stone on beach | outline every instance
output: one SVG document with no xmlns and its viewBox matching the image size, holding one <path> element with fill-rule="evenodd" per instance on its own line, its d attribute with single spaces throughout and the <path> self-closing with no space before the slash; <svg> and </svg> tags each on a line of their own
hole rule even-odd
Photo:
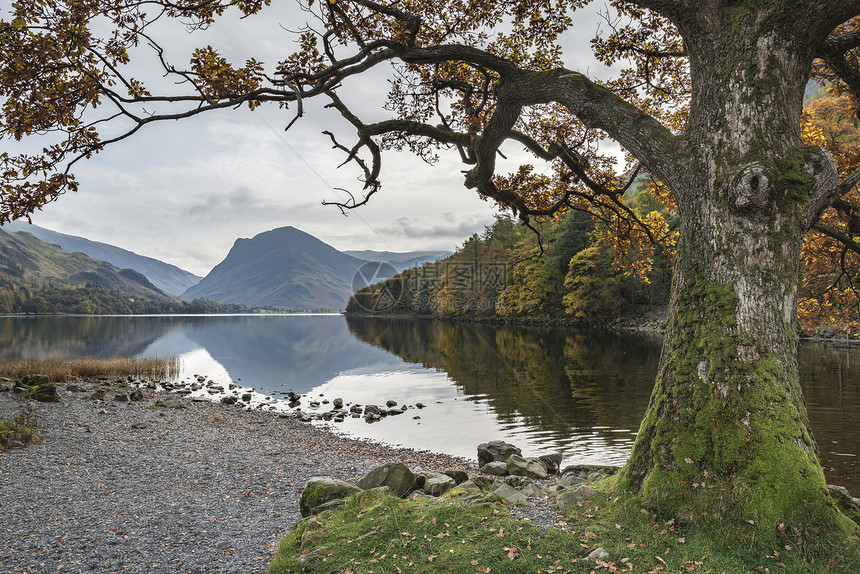
<svg viewBox="0 0 860 574">
<path fill-rule="evenodd" d="M 508 474 L 508 470 L 506 462 L 497 461 L 493 461 L 485 464 L 481 466 L 480 470 L 485 473 L 493 475 L 504 476 Z"/>
<path fill-rule="evenodd" d="M 477 448 L 479 466 L 483 466 L 490 462 L 497 461 L 506 462 L 509 457 L 514 454 L 518 455 L 522 454 L 521 449 L 513 445 L 500 440 L 494 440 L 488 442 L 479 444 Z"/>
<path fill-rule="evenodd" d="M 41 402 L 58 402 L 60 398 L 55 386 L 50 380 L 48 376 L 43 374 L 30 374 L 22 378 L 15 389 L 24 389 L 21 392 L 25 398 L 31 399 Z"/>
<path fill-rule="evenodd" d="M 382 486 L 389 486 L 397 496 L 403 497 L 416 487 L 416 476 L 403 462 L 394 462 L 392 463 L 383 465 L 374 469 L 357 482 L 358 486 L 365 490 Z"/>
<path fill-rule="evenodd" d="M 456 486 L 456 482 L 451 476 L 436 472 L 430 472 L 425 475 L 425 481 L 423 487 L 424 492 L 432 496 L 439 496 Z"/>
<path fill-rule="evenodd" d="M 513 475 L 539 479 L 546 479 L 548 475 L 546 468 L 538 458 L 524 458 L 518 455 L 514 454 L 508 457 L 506 464 L 508 473 Z"/>
<path fill-rule="evenodd" d="M 361 492 L 362 488 L 348 482 L 328 477 L 313 477 L 307 481 L 303 490 L 299 504 L 301 516 L 306 517 L 320 512 L 329 503 L 333 501 L 341 501 L 356 493 Z"/>
</svg>

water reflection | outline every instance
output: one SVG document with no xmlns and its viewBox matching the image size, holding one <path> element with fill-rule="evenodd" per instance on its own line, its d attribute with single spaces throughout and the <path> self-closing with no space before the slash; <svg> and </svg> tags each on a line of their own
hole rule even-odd
<svg viewBox="0 0 860 574">
<path fill-rule="evenodd" d="M 349 333 L 343 317 L 339 315 L 268 315 L 171 316 L 114 316 L 0 317 L 0 357 L 17 358 L 152 356 L 181 356 L 186 362 L 186 370 L 201 373 L 213 378 L 222 376 L 242 378 L 254 384 L 304 392 L 324 383 L 345 370 L 376 363 L 399 364 L 403 362 L 386 352 L 358 340 Z M 208 363 L 192 353 L 203 348 L 211 359 Z"/>
<path fill-rule="evenodd" d="M 468 400 L 486 400 L 504 430 L 517 429 L 518 434 L 540 437 L 543 448 L 575 451 L 583 441 L 592 442 L 596 435 L 610 451 L 609 456 L 615 461 L 624 460 L 647 404 L 660 351 L 660 338 L 652 336 L 621 336 L 556 329 L 447 323 L 427 320 L 412 321 L 357 318 L 347 318 L 350 330 L 359 338 L 396 353 L 407 361 L 446 372 Z"/>
<path fill-rule="evenodd" d="M 185 375 L 204 374 L 223 384 L 234 379 L 274 396 L 289 390 L 364 404 L 394 399 L 401 405 L 422 402 L 429 406 L 370 426 L 360 419 L 348 419 L 338 427 L 353 435 L 474 458 L 476 443 L 501 437 L 518 444 L 529 454 L 562 449 L 567 460 L 621 464 L 626 458 L 650 397 L 662 339 L 653 335 L 586 332 L 564 329 L 457 324 L 426 320 L 401 320 L 331 316 L 251 316 L 0 317 L 0 357 L 151 356 L 181 356 Z M 807 343 L 800 348 L 800 371 L 810 419 L 829 480 L 860 493 L 860 349 L 838 349 Z"/>
<path fill-rule="evenodd" d="M 543 444 L 556 447 L 575 457 L 597 451 L 612 462 L 624 460 L 646 409 L 657 368 L 662 337 L 653 335 L 586 332 L 566 329 L 444 323 L 439 321 L 415 321 L 347 318 L 351 330 L 357 337 L 400 355 L 404 360 L 447 372 L 468 399 L 485 400 L 494 410 L 502 429 L 512 429 L 529 438 L 539 437 Z M 828 480 L 860 493 L 860 384 L 860 349 L 840 349 L 806 342 L 799 350 L 800 374 L 811 422 Z"/>
<path fill-rule="evenodd" d="M 818 343 L 801 344 L 798 357 L 801 383 L 806 400 L 809 418 L 819 448 L 822 464 L 829 481 L 846 486 L 856 497 L 860 491 L 860 464 L 857 459 L 860 454 L 860 348 L 836 348 Z"/>
</svg>

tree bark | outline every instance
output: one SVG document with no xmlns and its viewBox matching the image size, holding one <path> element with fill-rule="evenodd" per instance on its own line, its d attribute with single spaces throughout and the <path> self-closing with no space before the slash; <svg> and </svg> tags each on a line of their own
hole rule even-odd
<svg viewBox="0 0 860 574">
<path fill-rule="evenodd" d="M 799 131 L 802 97 L 814 50 L 813 34 L 795 33 L 808 25 L 800 20 L 777 27 L 768 24 L 777 8 L 764 6 L 752 14 L 729 6 L 708 17 L 720 24 L 708 33 L 695 22 L 680 22 L 690 60 L 694 88 L 689 127 L 683 138 L 688 155 L 678 161 L 689 168 L 669 182 L 677 198 L 682 220 L 665 342 L 653 395 L 630 458 L 620 478 L 620 485 L 640 493 L 656 510 L 689 521 L 736 519 L 766 536 L 777 536 L 780 525 L 843 524 L 832 509 L 798 381 L 796 307 L 801 241 L 838 185 L 833 159 L 818 148 L 803 146 Z"/>
</svg>

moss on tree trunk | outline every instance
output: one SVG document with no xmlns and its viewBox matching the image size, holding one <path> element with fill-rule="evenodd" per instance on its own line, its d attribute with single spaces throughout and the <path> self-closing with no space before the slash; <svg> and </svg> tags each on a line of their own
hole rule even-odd
<svg viewBox="0 0 860 574">
<path fill-rule="evenodd" d="M 732 522 L 758 540 L 776 543 L 786 529 L 835 528 L 846 533 L 856 526 L 837 514 L 829 498 L 798 379 L 796 317 L 799 252 L 803 230 L 798 218 L 777 209 L 747 211 L 722 201 L 705 200 L 684 215 L 665 342 L 653 394 L 630 459 L 620 478 L 620 485 L 641 494 L 651 507 L 666 516 L 693 523 Z M 737 189 L 717 189 L 711 196 L 738 195 Z"/>
</svg>

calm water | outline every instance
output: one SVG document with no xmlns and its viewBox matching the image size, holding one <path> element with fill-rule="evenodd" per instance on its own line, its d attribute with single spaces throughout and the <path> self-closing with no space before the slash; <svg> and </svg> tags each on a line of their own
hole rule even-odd
<svg viewBox="0 0 860 574">
<path fill-rule="evenodd" d="M 262 408 L 287 410 L 280 397 L 290 390 L 319 399 L 341 397 L 347 402 L 384 404 L 388 399 L 412 406 L 421 401 L 428 406 L 371 425 L 354 418 L 333 426 L 345 433 L 395 444 L 474 458 L 477 443 L 501 438 L 520 445 L 526 455 L 561 449 L 567 465 L 576 462 L 621 464 L 626 458 L 650 397 L 662 340 L 657 335 L 596 333 L 564 329 L 462 325 L 423 320 L 354 319 L 336 315 L 228 316 L 61 317 L 0 317 L 0 357 L 149 356 L 181 356 L 184 379 L 199 373 L 220 383 L 235 381 L 260 393 L 254 404 Z M 810 417 L 829 482 L 844 485 L 856 495 L 860 490 L 860 350 L 805 344 L 800 349 L 801 378 Z"/>
</svg>

